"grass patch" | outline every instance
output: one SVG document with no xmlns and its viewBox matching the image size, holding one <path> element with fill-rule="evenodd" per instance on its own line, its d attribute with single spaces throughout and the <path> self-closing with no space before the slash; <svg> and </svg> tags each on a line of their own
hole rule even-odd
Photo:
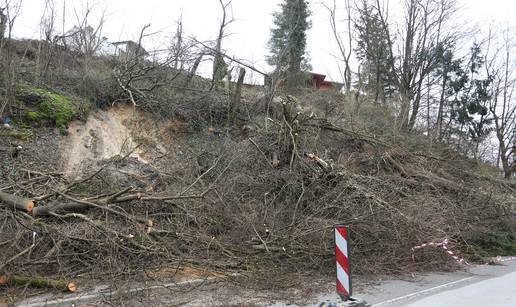
<svg viewBox="0 0 516 307">
<path fill-rule="evenodd" d="M 26 141 L 33 137 L 33 135 L 32 131 L 28 129 L 24 129 L 24 130 L 17 131 L 19 130 L 0 131 L 0 137 L 9 137 L 17 139 Z"/>
</svg>

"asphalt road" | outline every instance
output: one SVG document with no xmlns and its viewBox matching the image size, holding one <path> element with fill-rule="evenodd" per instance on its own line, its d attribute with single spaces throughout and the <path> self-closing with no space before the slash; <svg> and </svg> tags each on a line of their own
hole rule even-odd
<svg viewBox="0 0 516 307">
<path fill-rule="evenodd" d="M 359 293 L 373 307 L 397 306 L 420 307 L 432 306 L 475 307 L 509 307 L 516 306 L 516 258 L 505 258 L 497 265 L 487 265 L 471 266 L 462 271 L 447 273 L 437 273 L 424 275 L 412 280 L 387 280 L 375 286 L 365 288 L 363 294 Z"/>
<path fill-rule="evenodd" d="M 373 307 L 388 307 L 397 306 L 420 307 L 448 306 L 459 307 L 516 307 L 516 259 L 506 258 L 497 265 L 486 265 L 466 266 L 463 271 L 433 273 L 421 275 L 408 276 L 398 279 L 387 277 L 382 280 L 371 281 L 360 280 L 355 283 L 361 285 L 354 290 L 353 297 L 363 299 Z M 308 306 L 346 306 L 346 304 L 340 303 L 337 297 L 333 292 L 319 295 L 317 303 L 305 305 Z M 275 306 L 286 306 L 277 303 Z"/>
<path fill-rule="evenodd" d="M 444 291 L 407 305 L 409 307 L 449 306 L 452 307 L 458 306 L 481 307 L 487 306 L 494 307 L 516 306 L 516 271 L 496 278 L 492 278 L 456 289 Z"/>
</svg>

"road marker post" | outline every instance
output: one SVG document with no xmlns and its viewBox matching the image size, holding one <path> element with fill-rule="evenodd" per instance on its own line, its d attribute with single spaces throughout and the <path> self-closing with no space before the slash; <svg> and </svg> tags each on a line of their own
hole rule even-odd
<svg viewBox="0 0 516 307">
<path fill-rule="evenodd" d="M 334 230 L 335 242 L 336 271 L 336 287 L 337 293 L 343 301 L 347 301 L 351 299 L 352 291 L 352 281 L 350 255 L 350 227 L 346 225 L 337 225 Z"/>
</svg>

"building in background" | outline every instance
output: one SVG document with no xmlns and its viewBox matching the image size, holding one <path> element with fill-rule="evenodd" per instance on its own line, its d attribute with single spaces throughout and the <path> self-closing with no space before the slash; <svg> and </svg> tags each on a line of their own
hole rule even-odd
<svg viewBox="0 0 516 307">
<path fill-rule="evenodd" d="M 308 77 L 307 85 L 312 88 L 319 90 L 324 91 L 332 90 L 339 91 L 343 88 L 344 84 L 336 82 L 325 80 L 326 79 L 326 75 L 314 73 L 315 72 L 307 72 L 309 79 Z"/>
<path fill-rule="evenodd" d="M 337 91 L 341 91 L 344 85 L 343 83 L 335 82 L 326 80 L 326 75 L 316 73 L 312 72 L 305 72 L 303 73 L 306 78 L 305 84 L 307 88 L 310 88 L 322 91 L 327 91 L 332 90 Z M 280 88 L 284 86 L 284 79 L 280 79 L 276 81 L 276 86 Z M 270 84 L 271 80 L 269 76 L 264 76 L 264 85 Z"/>
<path fill-rule="evenodd" d="M 139 58 L 143 59 L 150 54 L 139 44 L 130 40 L 122 41 L 109 43 L 114 47 L 114 55 L 124 59 Z"/>
</svg>

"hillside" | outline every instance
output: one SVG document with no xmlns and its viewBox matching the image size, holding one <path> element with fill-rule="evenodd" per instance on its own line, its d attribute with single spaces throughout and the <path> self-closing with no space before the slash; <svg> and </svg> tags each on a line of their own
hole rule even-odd
<svg viewBox="0 0 516 307">
<path fill-rule="evenodd" d="M 158 77 L 176 75 L 171 81 L 132 98 L 119 84 L 121 63 L 113 58 L 82 59 L 64 51 L 43 80 L 36 75 L 37 62 L 27 51 L 34 42 L 18 42 L 17 57 L 21 76 L 15 89 L 16 102 L 8 113 L 9 123 L 0 128 L 0 191 L 23 200 L 17 208 L 5 200 L 0 203 L 0 275 L 73 281 L 81 288 L 102 282 L 116 284 L 123 280 L 151 280 L 173 278 L 178 267 L 225 276 L 236 272 L 244 275 L 237 281 L 267 288 L 289 287 L 296 278 L 311 274 L 330 279 L 334 273 L 333 225 L 351 224 L 353 270 L 357 275 L 392 274 L 457 268 L 459 264 L 440 248 L 412 249 L 421 244 L 449 239 L 451 249 L 469 262 L 483 262 L 485 257 L 516 254 L 516 182 L 502 179 L 495 168 L 463 155 L 455 148 L 433 141 L 418 132 L 399 132 L 394 129 L 394 111 L 366 100 L 358 107 L 351 95 L 302 89 L 294 93 L 280 93 L 269 102 L 262 87 L 248 87 L 236 108 L 236 119 L 231 122 L 232 94 L 222 87 L 210 91 L 210 81 L 196 76 L 186 89 L 181 87 L 188 78 L 185 72 L 163 67 L 151 69 L 152 63 L 138 63 L 144 86 Z M 0 290 L 14 300 L 25 286 L 10 284 Z M 28 199 L 34 201 L 34 208 L 25 207 Z"/>
</svg>

